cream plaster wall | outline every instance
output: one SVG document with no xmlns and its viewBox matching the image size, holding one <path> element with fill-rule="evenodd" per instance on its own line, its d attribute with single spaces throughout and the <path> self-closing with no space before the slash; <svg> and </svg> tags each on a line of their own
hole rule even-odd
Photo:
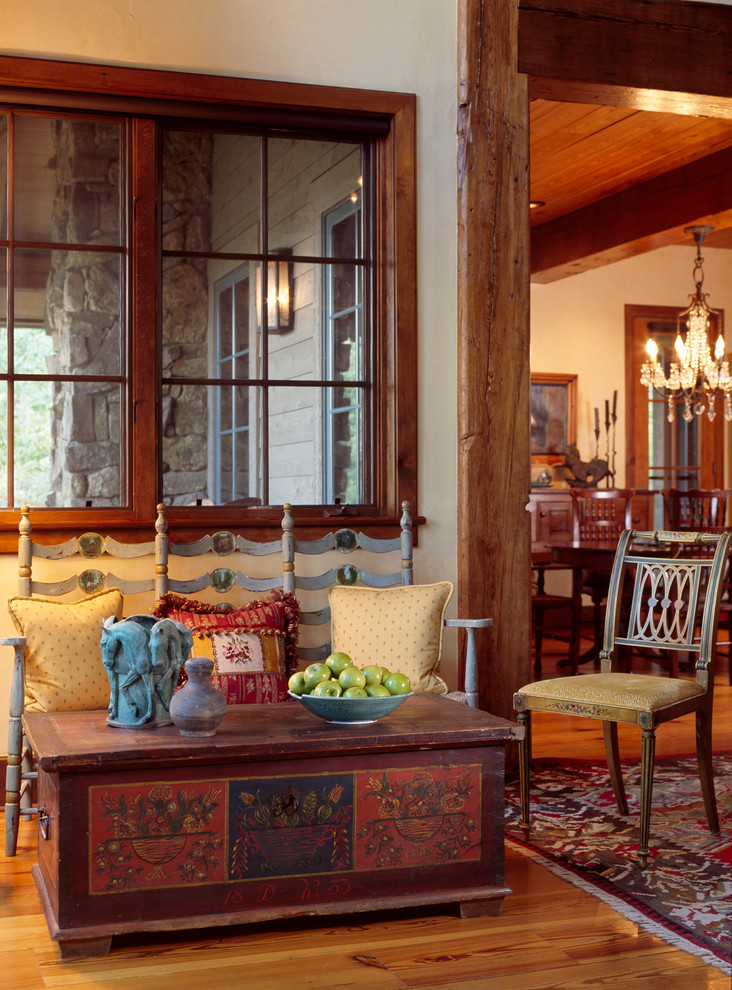
<svg viewBox="0 0 732 990">
<path fill-rule="evenodd" d="M 417 93 L 419 381 L 419 507 L 428 520 L 416 556 L 416 580 L 456 579 L 456 444 L 457 422 L 456 387 L 456 172 L 457 0 L 194 0 L 9 0 L 0 0 L 0 54 L 96 62 Z M 0 652 L 0 752 L 5 752 L 5 714 L 8 703 L 10 650 Z M 14 559 L 0 556 L 0 602 L 16 592 L 17 568 Z M 446 637 L 445 663 L 448 680 L 454 676 L 455 634 Z M 4 608 L 0 609 L 0 635 L 13 635 L 9 617 Z"/>
<path fill-rule="evenodd" d="M 616 486 L 625 484 L 624 309 L 626 304 L 673 306 L 684 309 L 694 288 L 692 275 L 695 247 L 691 245 L 666 248 L 546 285 L 533 284 L 531 288 L 531 370 L 536 371 L 578 374 L 578 445 L 582 459 L 587 460 L 595 448 L 593 409 L 599 406 L 601 423 L 600 456 L 605 453 L 604 402 L 612 399 L 613 389 L 618 389 L 616 452 Z M 732 327 L 732 252 L 703 248 L 705 285 L 711 307 L 725 310 L 728 328 Z M 729 452 L 726 458 L 727 478 L 730 471 Z"/>
</svg>

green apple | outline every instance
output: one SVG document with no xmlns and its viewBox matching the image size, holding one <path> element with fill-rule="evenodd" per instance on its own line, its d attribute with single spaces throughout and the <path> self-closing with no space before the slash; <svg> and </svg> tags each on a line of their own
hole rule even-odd
<svg viewBox="0 0 732 990">
<path fill-rule="evenodd" d="M 346 667 L 354 665 L 351 659 L 345 652 L 336 652 L 330 654 L 325 661 L 326 665 L 331 669 L 333 675 L 337 678 Z"/>
<path fill-rule="evenodd" d="M 390 694 L 395 695 L 408 694 L 411 690 L 411 683 L 408 676 L 400 672 L 393 672 L 387 677 L 384 684 Z"/>
<path fill-rule="evenodd" d="M 390 696 L 390 693 L 386 687 L 382 684 L 375 684 L 371 685 L 367 684 L 365 691 L 369 697 L 386 697 Z"/>
<path fill-rule="evenodd" d="M 338 677 L 338 681 L 340 685 L 344 690 L 354 687 L 365 688 L 366 684 L 366 678 L 363 671 L 352 665 L 345 668 Z"/>
<path fill-rule="evenodd" d="M 362 687 L 353 685 L 355 686 L 348 687 L 343 693 L 343 698 L 354 698 L 352 697 L 364 698 L 368 697 L 366 690 Z"/>
<path fill-rule="evenodd" d="M 304 672 L 304 680 L 307 692 L 312 691 L 317 684 L 324 680 L 330 679 L 331 675 L 331 669 L 324 663 L 313 663 L 306 668 Z"/>
<path fill-rule="evenodd" d="M 382 684 L 382 667 L 374 665 L 369 665 L 362 668 L 362 672 L 366 678 L 366 686 Z"/>
<path fill-rule="evenodd" d="M 382 673 L 381 682 L 383 684 L 388 676 L 390 675 L 391 671 L 387 668 L 382 666 L 381 671 L 382 669 Z"/>
<path fill-rule="evenodd" d="M 300 695 L 307 693 L 308 689 L 305 682 L 304 671 L 297 671 L 291 675 L 288 681 L 288 688 L 293 694 Z"/>
<path fill-rule="evenodd" d="M 331 678 L 320 681 L 311 692 L 311 696 L 324 697 L 332 697 L 336 698 L 341 696 L 342 690 L 337 681 Z"/>
</svg>

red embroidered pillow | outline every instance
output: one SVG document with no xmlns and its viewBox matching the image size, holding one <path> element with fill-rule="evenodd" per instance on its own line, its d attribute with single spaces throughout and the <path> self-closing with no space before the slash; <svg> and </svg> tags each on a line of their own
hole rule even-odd
<svg viewBox="0 0 732 990">
<path fill-rule="evenodd" d="M 173 593 L 163 596 L 156 605 L 154 615 L 176 619 L 194 632 L 193 655 L 210 657 L 214 664 L 212 682 L 225 696 L 228 704 L 278 702 L 287 700 L 287 683 L 290 673 L 297 668 L 297 640 L 300 609 L 295 596 L 276 590 L 263 599 L 240 606 L 208 604 Z"/>
</svg>

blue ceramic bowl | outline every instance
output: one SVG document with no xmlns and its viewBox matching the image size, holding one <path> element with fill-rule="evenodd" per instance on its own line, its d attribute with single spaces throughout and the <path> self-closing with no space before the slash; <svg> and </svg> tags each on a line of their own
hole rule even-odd
<svg viewBox="0 0 732 990">
<path fill-rule="evenodd" d="M 297 695 L 288 690 L 288 694 L 302 704 L 308 711 L 326 721 L 336 724 L 365 724 L 374 722 L 394 711 L 413 693 L 383 697 L 352 698 L 340 697 L 333 698 L 308 695 Z"/>
</svg>

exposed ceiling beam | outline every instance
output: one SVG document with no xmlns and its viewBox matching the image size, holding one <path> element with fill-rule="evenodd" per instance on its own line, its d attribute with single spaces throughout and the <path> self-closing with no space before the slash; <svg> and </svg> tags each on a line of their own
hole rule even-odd
<svg viewBox="0 0 732 990">
<path fill-rule="evenodd" d="M 720 229 L 732 226 L 732 149 L 727 149 L 637 185 L 573 213 L 533 228 L 531 236 L 531 260 L 532 282 L 550 282 L 616 261 L 678 242 L 685 226 L 706 222 Z"/>
<path fill-rule="evenodd" d="M 531 76 L 531 95 L 552 99 L 623 106 L 716 117 L 732 117 L 732 74 L 729 56 L 732 45 L 732 5 L 648 0 L 520 0 L 518 70 Z"/>
</svg>

